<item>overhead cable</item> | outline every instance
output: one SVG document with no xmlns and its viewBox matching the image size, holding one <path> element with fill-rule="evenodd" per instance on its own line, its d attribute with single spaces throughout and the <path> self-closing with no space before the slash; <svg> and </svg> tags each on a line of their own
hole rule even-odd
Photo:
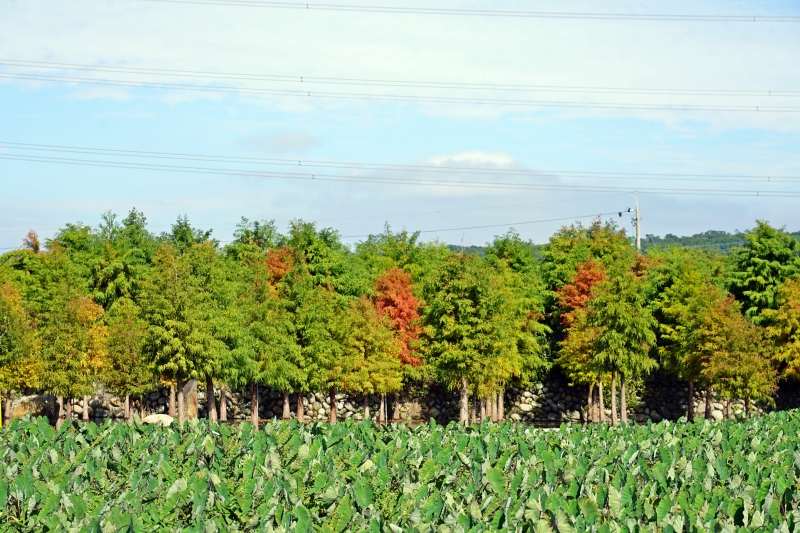
<svg viewBox="0 0 800 533">
<path fill-rule="evenodd" d="M 100 65 L 0 59 L 0 65 L 30 68 L 120 73 L 142 75 L 172 76 L 224 80 L 317 84 L 351 85 L 366 86 L 497 91 L 534 92 L 557 92 L 603 94 L 690 96 L 800 97 L 800 91 L 783 90 L 729 89 L 683 89 L 586 86 L 515 84 L 476 83 L 386 79 L 330 77 L 222 72 Z"/>
<path fill-rule="evenodd" d="M 431 233 L 449 231 L 480 229 L 503 227 L 510 227 L 533 224 L 558 221 L 573 220 L 577 220 L 587 218 L 594 218 L 611 215 L 616 215 L 618 212 L 612 212 L 608 213 L 598 213 L 587 215 L 547 219 L 509 223 L 485 225 L 451 228 L 431 230 L 419 230 L 414 233 Z M 361 235 L 352 235 L 342 236 L 342 238 L 357 238 L 370 236 L 372 234 L 363 234 Z"/>
<path fill-rule="evenodd" d="M 60 153 L 71 153 L 117 157 L 176 160 L 199 162 L 217 162 L 243 164 L 257 164 L 290 167 L 346 169 L 356 171 L 372 170 L 379 171 L 436 174 L 487 175 L 500 175 L 508 177 L 559 178 L 578 178 L 657 181 L 689 181 L 696 182 L 698 178 L 711 182 L 785 183 L 800 181 L 800 176 L 737 174 L 659 173 L 614 172 L 549 170 L 541 169 L 497 168 L 474 166 L 403 164 L 387 164 L 325 160 L 300 160 L 296 159 L 229 156 L 202 154 L 111 149 L 0 141 L 0 147 L 15 150 L 55 152 Z"/>
<path fill-rule="evenodd" d="M 713 196 L 761 196 L 800 197 L 800 191 L 784 190 L 703 189 L 693 188 L 642 187 L 638 185 L 625 187 L 617 186 L 527 183 L 414 179 L 395 177 L 346 176 L 322 173 L 274 172 L 238 169 L 198 167 L 192 166 L 138 163 L 37 156 L 19 156 L 0 153 L 0 159 L 46 163 L 141 170 L 165 171 L 181 173 L 238 176 L 245 177 L 296 180 L 365 183 L 389 185 L 406 185 L 508 190 L 577 190 L 597 192 L 632 192 L 636 190 L 643 193 L 660 194 Z"/>
<path fill-rule="evenodd" d="M 703 15 L 612 13 L 524 11 L 514 10 L 456 9 L 392 6 L 378 6 L 312 3 L 282 2 L 274 2 L 259 0 L 140 0 L 149 2 L 208 5 L 235 7 L 251 7 L 288 9 L 310 11 L 334 11 L 397 14 L 435 15 L 527 18 L 560 19 L 650 21 L 711 22 L 800 22 L 800 16 L 782 15 L 771 15 L 765 16 L 751 15 Z"/>
<path fill-rule="evenodd" d="M 532 202 L 520 204 L 488 206 L 453 210 L 442 210 L 421 212 L 372 215 L 365 216 L 328 218 L 314 219 L 319 222 L 376 219 L 380 218 L 385 219 L 403 216 L 415 216 L 447 214 L 512 208 L 513 207 L 524 207 L 540 205 L 546 205 L 569 202 L 577 202 L 585 200 L 594 200 L 613 197 L 629 196 L 630 193 L 616 193 L 614 194 L 586 196 L 578 198 L 572 198 L 557 200 L 552 200 L 541 202 Z M 196 223 L 199 227 L 238 226 L 241 222 L 235 223 Z M 174 226 L 173 224 L 159 225 L 148 225 L 147 228 L 162 228 Z M 21 230 L 0 230 L 0 233 L 19 233 Z M 56 230 L 40 230 L 43 231 L 58 231 Z"/>
<path fill-rule="evenodd" d="M 24 73 L 26 74 L 2 72 L 0 78 L 45 82 L 71 83 L 132 88 L 142 88 L 250 95 L 271 96 L 283 96 L 304 98 L 410 102 L 415 103 L 431 103 L 465 105 L 490 105 L 520 107 L 587 108 L 598 109 L 672 111 L 691 111 L 785 113 L 800 112 L 800 107 L 789 106 L 733 105 L 654 104 L 636 104 L 609 102 L 587 102 L 458 97 L 390 94 L 351 93 L 323 91 L 311 91 L 284 89 L 263 89 L 242 87 L 201 85 L 193 84 L 87 78 Z"/>
</svg>

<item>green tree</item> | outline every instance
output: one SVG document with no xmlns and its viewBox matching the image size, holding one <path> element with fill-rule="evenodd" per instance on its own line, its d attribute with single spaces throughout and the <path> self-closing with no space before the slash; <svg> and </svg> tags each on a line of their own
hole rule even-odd
<svg viewBox="0 0 800 533">
<path fill-rule="evenodd" d="M 158 383 L 153 361 L 144 350 L 149 326 L 142 317 L 140 308 L 129 298 L 120 298 L 105 317 L 108 328 L 108 363 L 103 379 L 111 390 L 124 398 L 124 420 L 131 420 L 131 414 L 130 396 L 140 396 L 155 389 Z"/>
<path fill-rule="evenodd" d="M 495 287 L 500 293 L 502 303 L 501 311 L 496 320 L 502 338 L 513 344 L 513 349 L 496 352 L 494 362 L 486 367 L 486 395 L 489 400 L 489 415 L 496 420 L 504 419 L 504 395 L 506 387 L 512 380 L 517 380 L 520 385 L 528 385 L 539 378 L 551 366 L 546 359 L 548 348 L 546 336 L 553 331 L 543 323 L 546 291 L 534 254 L 532 245 L 521 240 L 513 228 L 505 235 L 496 237 L 486 248 L 485 262 L 491 266 L 495 273 Z"/>
<path fill-rule="evenodd" d="M 243 286 L 243 292 L 237 301 L 243 314 L 246 331 L 246 340 L 239 342 L 233 353 L 236 363 L 232 366 L 239 372 L 234 382 L 244 384 L 263 384 L 274 390 L 282 391 L 284 395 L 283 417 L 287 420 L 291 416 L 289 397 L 291 393 L 298 392 L 298 403 L 297 418 L 302 421 L 304 416 L 301 389 L 307 389 L 301 350 L 296 342 L 293 316 L 287 309 L 288 302 L 280 296 L 280 283 L 291 267 L 291 250 L 283 247 L 265 252 L 260 250 L 253 254 L 240 256 L 246 261 L 245 273 L 247 282 Z"/>
<path fill-rule="evenodd" d="M 596 359 L 612 376 L 612 419 L 614 415 L 616 401 L 615 392 L 615 377 L 620 376 L 622 421 L 627 422 L 626 379 L 638 377 L 648 373 L 657 366 L 657 362 L 649 356 L 649 351 L 655 346 L 656 338 L 654 330 L 658 326 L 647 305 L 642 280 L 628 272 L 619 275 L 597 285 L 594 296 L 588 303 L 588 319 L 589 325 L 599 328 L 595 341 Z"/>
<path fill-rule="evenodd" d="M 344 388 L 341 338 L 337 333 L 337 318 L 349 308 L 349 301 L 371 293 L 371 284 L 364 264 L 359 257 L 351 253 L 340 241 L 337 233 L 329 229 L 317 230 L 314 224 L 297 220 L 291 223 L 288 236 L 279 244 L 290 251 L 291 265 L 276 287 L 292 322 L 295 342 L 299 349 L 299 371 L 306 381 L 298 389 L 329 393 L 331 412 L 331 421 L 335 422 L 337 417 L 335 395 Z"/>
<path fill-rule="evenodd" d="M 370 279 L 374 281 L 385 272 L 394 267 L 400 268 L 411 274 L 414 284 L 421 289 L 425 279 L 433 273 L 441 262 L 451 253 L 445 245 L 437 241 L 429 242 L 420 242 L 420 232 L 409 233 L 406 229 L 395 233 L 387 223 L 382 233 L 370 236 L 356 245 L 356 253 L 366 266 L 369 272 Z"/>
<path fill-rule="evenodd" d="M 635 250 L 624 229 L 618 229 L 613 221 L 602 223 L 598 218 L 588 227 L 584 227 L 579 221 L 572 225 L 563 227 L 550 238 L 548 244 L 542 248 L 542 271 L 547 288 L 554 291 L 570 281 L 576 273 L 577 265 L 585 263 L 590 258 L 597 260 L 603 265 L 608 276 L 613 278 L 623 274 L 631 269 L 635 260 Z"/>
<path fill-rule="evenodd" d="M 470 390 L 476 394 L 486 394 L 487 384 L 498 377 L 486 371 L 487 365 L 496 364 L 499 357 L 505 352 L 510 360 L 521 363 L 515 338 L 508 336 L 509 328 L 503 320 L 505 312 L 503 294 L 498 290 L 496 276 L 491 267 L 476 256 L 457 254 L 448 257 L 426 285 L 424 315 L 424 355 L 444 384 L 460 391 L 460 422 L 468 422 L 468 397 Z"/>
<path fill-rule="evenodd" d="M 759 220 L 756 227 L 745 235 L 747 242 L 746 246 L 734 250 L 731 255 L 730 291 L 742 304 L 744 315 L 759 325 L 766 325 L 767 316 L 761 313 L 766 309 L 777 309 L 778 305 L 777 293 L 779 285 L 786 279 L 800 274 L 800 242 L 786 232 L 772 227 L 765 222 Z"/>
<path fill-rule="evenodd" d="M 694 420 L 694 385 L 700 383 L 708 387 L 709 383 L 705 382 L 703 370 L 707 362 L 701 348 L 704 333 L 703 326 L 711 305 L 725 297 L 724 291 L 714 285 L 691 256 L 685 256 L 671 284 L 662 292 L 656 302 L 657 315 L 660 319 L 659 326 L 660 340 L 659 351 L 663 368 L 688 384 L 687 418 L 690 422 Z"/>
<path fill-rule="evenodd" d="M 93 298 L 108 311 L 119 298 L 126 298 L 136 300 L 143 280 L 149 273 L 149 264 L 155 252 L 156 242 L 146 229 L 146 220 L 143 214 L 133 209 L 121 224 L 117 220 L 117 215 L 109 211 L 103 214 L 101 223 L 96 233 L 97 242 L 93 249 L 92 257 L 89 263 L 91 274 L 91 289 Z"/>
<path fill-rule="evenodd" d="M 144 316 L 149 324 L 146 351 L 155 362 L 158 373 L 177 380 L 178 398 L 178 418 L 181 425 L 185 419 L 183 388 L 186 379 L 203 379 L 213 369 L 223 345 L 214 335 L 214 324 L 216 307 L 213 295 L 209 289 L 209 274 L 203 270 L 203 261 L 216 252 L 210 242 L 187 248 L 188 253 L 179 254 L 178 249 L 166 243 L 155 253 L 153 273 L 144 286 L 141 299 Z"/>
</svg>

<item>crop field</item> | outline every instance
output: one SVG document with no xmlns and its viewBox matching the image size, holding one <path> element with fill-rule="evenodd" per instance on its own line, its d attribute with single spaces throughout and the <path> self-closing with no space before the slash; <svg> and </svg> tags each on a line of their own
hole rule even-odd
<svg viewBox="0 0 800 533">
<path fill-rule="evenodd" d="M 233 426 L 192 423 L 181 430 L 129 423 L 125 425 L 66 425 L 58 432 L 43 419 L 17 421 L 0 432 L 0 529 L 6 531 L 161 531 L 402 532 L 530 531 L 535 532 L 632 531 L 796 531 L 800 520 L 799 452 L 800 412 L 781 412 L 743 422 L 683 424 L 669 423 L 624 427 L 600 425 L 565 427 L 549 431 L 511 424 L 457 425 L 375 426 L 368 423 L 310 424 L 271 422 L 258 431 L 248 424 Z"/>
</svg>

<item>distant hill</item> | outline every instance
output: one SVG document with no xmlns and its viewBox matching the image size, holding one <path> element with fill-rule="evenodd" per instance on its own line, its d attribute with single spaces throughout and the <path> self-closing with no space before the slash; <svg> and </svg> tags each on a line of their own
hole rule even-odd
<svg viewBox="0 0 800 533">
<path fill-rule="evenodd" d="M 713 248 L 724 254 L 729 253 L 733 247 L 742 245 L 746 242 L 745 233 L 737 231 L 733 233 L 715 230 L 711 230 L 694 235 L 681 237 L 671 234 L 661 237 L 649 234 L 642 238 L 642 248 L 645 252 L 650 248 L 656 248 L 674 245 L 687 248 Z M 464 253 L 484 256 L 486 252 L 486 246 L 468 246 L 463 249 Z M 458 245 L 447 245 L 452 252 L 460 252 L 463 248 Z M 800 231 L 789 233 L 800 241 Z M 541 245 L 534 245 L 535 249 Z"/>
<path fill-rule="evenodd" d="M 486 250 L 486 246 L 467 246 L 463 248 L 463 252 L 467 254 L 477 255 L 481 257 L 485 256 Z M 462 252 L 462 246 L 458 245 L 448 245 L 448 247 L 452 252 L 457 253 Z"/>
<path fill-rule="evenodd" d="M 739 232 L 730 233 L 723 231 L 711 230 L 690 236 L 679 237 L 672 234 L 668 234 L 664 237 L 660 237 L 648 234 L 642 240 L 642 247 L 645 252 L 648 248 L 657 247 L 663 247 L 671 245 L 677 245 L 681 247 L 692 248 L 714 248 L 725 254 L 729 253 L 733 247 L 742 245 L 746 243 L 745 233 Z M 800 240 L 800 231 L 789 233 L 796 239 Z"/>
</svg>

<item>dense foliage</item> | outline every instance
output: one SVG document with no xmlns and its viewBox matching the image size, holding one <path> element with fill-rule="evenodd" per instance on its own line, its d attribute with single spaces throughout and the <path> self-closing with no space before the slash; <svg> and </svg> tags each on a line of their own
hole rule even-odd
<svg viewBox="0 0 800 533">
<path fill-rule="evenodd" d="M 512 424 L 398 426 L 346 423 L 335 425 L 270 422 L 259 432 L 249 423 L 236 427 L 199 422 L 178 430 L 137 424 L 65 425 L 57 432 L 44 419 L 16 421 L 0 434 L 0 461 L 5 473 L 0 479 L 0 519 L 3 531 L 168 531 L 427 532 L 528 531 L 532 532 L 625 531 L 792 531 L 800 521 L 800 413 L 793 410 L 739 422 L 626 426 L 592 425 L 545 431 Z"/>
<path fill-rule="evenodd" d="M 410 380 L 424 385 L 436 382 L 460 394 L 460 420 L 503 419 L 503 394 L 507 387 L 529 385 L 554 366 L 587 390 L 589 419 L 604 421 L 606 400 L 610 403 L 612 423 L 626 420 L 629 391 L 640 386 L 645 376 L 658 367 L 729 400 L 770 401 L 779 379 L 794 379 L 799 373 L 800 243 L 789 234 L 761 221 L 727 257 L 701 248 L 651 248 L 644 256 L 613 222 L 576 223 L 559 229 L 545 245 L 535 247 L 512 231 L 489 242 L 479 255 L 452 250 L 438 242 L 421 242 L 418 233 L 384 231 L 352 246 L 343 245 L 336 231 L 296 219 L 283 235 L 272 222 L 241 220 L 231 243 L 221 246 L 210 231 L 193 227 L 185 215 L 159 236 L 148 231 L 145 216 L 134 209 L 123 220 L 107 212 L 97 228 L 70 223 L 43 244 L 33 231 L 25 237 L 22 248 L 0 256 L 0 391 L 37 391 L 56 395 L 62 408 L 59 421 L 71 417 L 72 398 L 87 401 L 98 383 L 125 398 L 126 418 L 130 418 L 129 398 L 163 386 L 173 389 L 168 412 L 183 421 L 183 383 L 196 379 L 210 391 L 227 387 L 249 390 L 254 408 L 260 386 L 284 393 L 284 418 L 293 416 L 303 421 L 303 407 L 296 394 L 309 392 L 386 397 L 399 392 Z M 225 404 L 218 409 L 215 392 L 208 397 L 207 414 L 211 420 L 225 419 Z M 390 418 L 383 400 L 377 418 Z M 251 408 L 253 424 L 259 424 L 257 409 Z"/>
</svg>

